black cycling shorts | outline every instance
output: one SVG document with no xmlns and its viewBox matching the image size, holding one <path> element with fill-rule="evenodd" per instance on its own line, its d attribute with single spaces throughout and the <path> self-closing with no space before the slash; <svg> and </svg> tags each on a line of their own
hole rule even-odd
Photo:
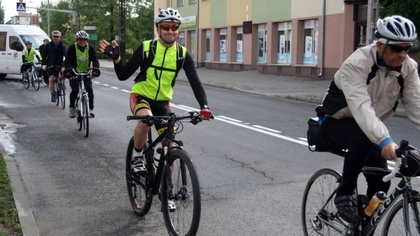
<svg viewBox="0 0 420 236">
<path fill-rule="evenodd" d="M 134 115 L 136 114 L 138 110 L 143 109 L 149 109 L 155 117 L 156 116 L 166 116 L 170 114 L 171 113 L 170 102 L 168 101 L 155 101 L 142 96 L 138 94 L 131 94 L 130 99 L 130 109 Z M 162 133 L 165 127 L 164 125 L 155 125 L 156 131 L 157 129 L 158 134 Z"/>
</svg>

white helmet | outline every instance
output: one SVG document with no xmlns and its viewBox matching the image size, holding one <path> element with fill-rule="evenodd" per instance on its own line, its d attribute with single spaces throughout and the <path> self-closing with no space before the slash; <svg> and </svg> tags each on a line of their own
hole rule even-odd
<svg viewBox="0 0 420 236">
<path fill-rule="evenodd" d="M 182 18 L 178 11 L 172 8 L 169 8 L 161 10 L 160 11 L 155 17 L 155 22 L 156 26 L 161 22 L 175 22 L 181 24 Z"/>
<path fill-rule="evenodd" d="M 414 42 L 417 38 L 416 30 L 415 26 L 412 21 L 408 19 L 397 15 L 393 15 L 395 16 L 390 16 L 383 19 L 378 19 L 377 24 L 377 30 L 374 35 L 379 39 L 384 38 L 388 41 L 394 41 L 395 43 L 400 42 Z"/>
<path fill-rule="evenodd" d="M 75 36 L 75 39 L 89 39 L 89 36 L 87 32 L 83 31 L 78 31 Z"/>
</svg>

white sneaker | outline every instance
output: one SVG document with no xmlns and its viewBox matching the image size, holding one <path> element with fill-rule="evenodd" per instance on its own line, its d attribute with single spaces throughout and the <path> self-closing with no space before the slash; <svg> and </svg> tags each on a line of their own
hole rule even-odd
<svg viewBox="0 0 420 236">
<path fill-rule="evenodd" d="M 168 207 L 170 212 L 174 212 L 176 210 L 176 206 L 174 201 L 172 200 L 168 200 Z"/>
<path fill-rule="evenodd" d="M 139 174 L 145 174 L 146 172 L 146 167 L 144 163 L 144 157 L 143 152 L 137 152 L 133 147 L 132 156 L 132 168 L 134 173 Z"/>
</svg>

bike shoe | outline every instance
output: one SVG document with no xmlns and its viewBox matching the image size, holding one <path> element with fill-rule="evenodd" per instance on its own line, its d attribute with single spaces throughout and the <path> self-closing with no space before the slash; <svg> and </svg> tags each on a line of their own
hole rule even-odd
<svg viewBox="0 0 420 236">
<path fill-rule="evenodd" d="M 144 175 L 148 172 L 147 171 L 146 167 L 142 159 L 137 159 L 139 160 L 135 160 L 132 164 L 132 169 L 135 174 L 140 175 Z"/>
<path fill-rule="evenodd" d="M 176 206 L 174 201 L 172 200 L 168 200 L 168 207 L 170 212 L 174 212 L 176 210 Z"/>
<path fill-rule="evenodd" d="M 342 195 L 344 196 L 339 196 L 335 198 L 334 202 L 338 211 L 338 216 L 344 220 L 350 223 L 354 223 L 358 221 L 359 217 L 356 212 L 356 205 L 355 200 L 352 196 L 348 195 Z"/>
<path fill-rule="evenodd" d="M 93 112 L 91 112 L 90 111 L 89 118 L 94 118 L 95 116 Z"/>
</svg>

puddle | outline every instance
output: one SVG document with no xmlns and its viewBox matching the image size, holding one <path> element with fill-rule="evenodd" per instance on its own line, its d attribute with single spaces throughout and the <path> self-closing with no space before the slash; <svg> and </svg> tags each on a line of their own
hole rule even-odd
<svg viewBox="0 0 420 236">
<path fill-rule="evenodd" d="M 17 130 L 17 128 L 21 128 L 27 126 L 15 123 L 9 117 L 5 115 L 0 113 L 0 145 L 2 145 L 4 150 L 6 151 L 7 155 L 11 156 L 15 153 L 16 149 L 16 147 L 14 143 L 15 138 L 15 134 Z"/>
</svg>

